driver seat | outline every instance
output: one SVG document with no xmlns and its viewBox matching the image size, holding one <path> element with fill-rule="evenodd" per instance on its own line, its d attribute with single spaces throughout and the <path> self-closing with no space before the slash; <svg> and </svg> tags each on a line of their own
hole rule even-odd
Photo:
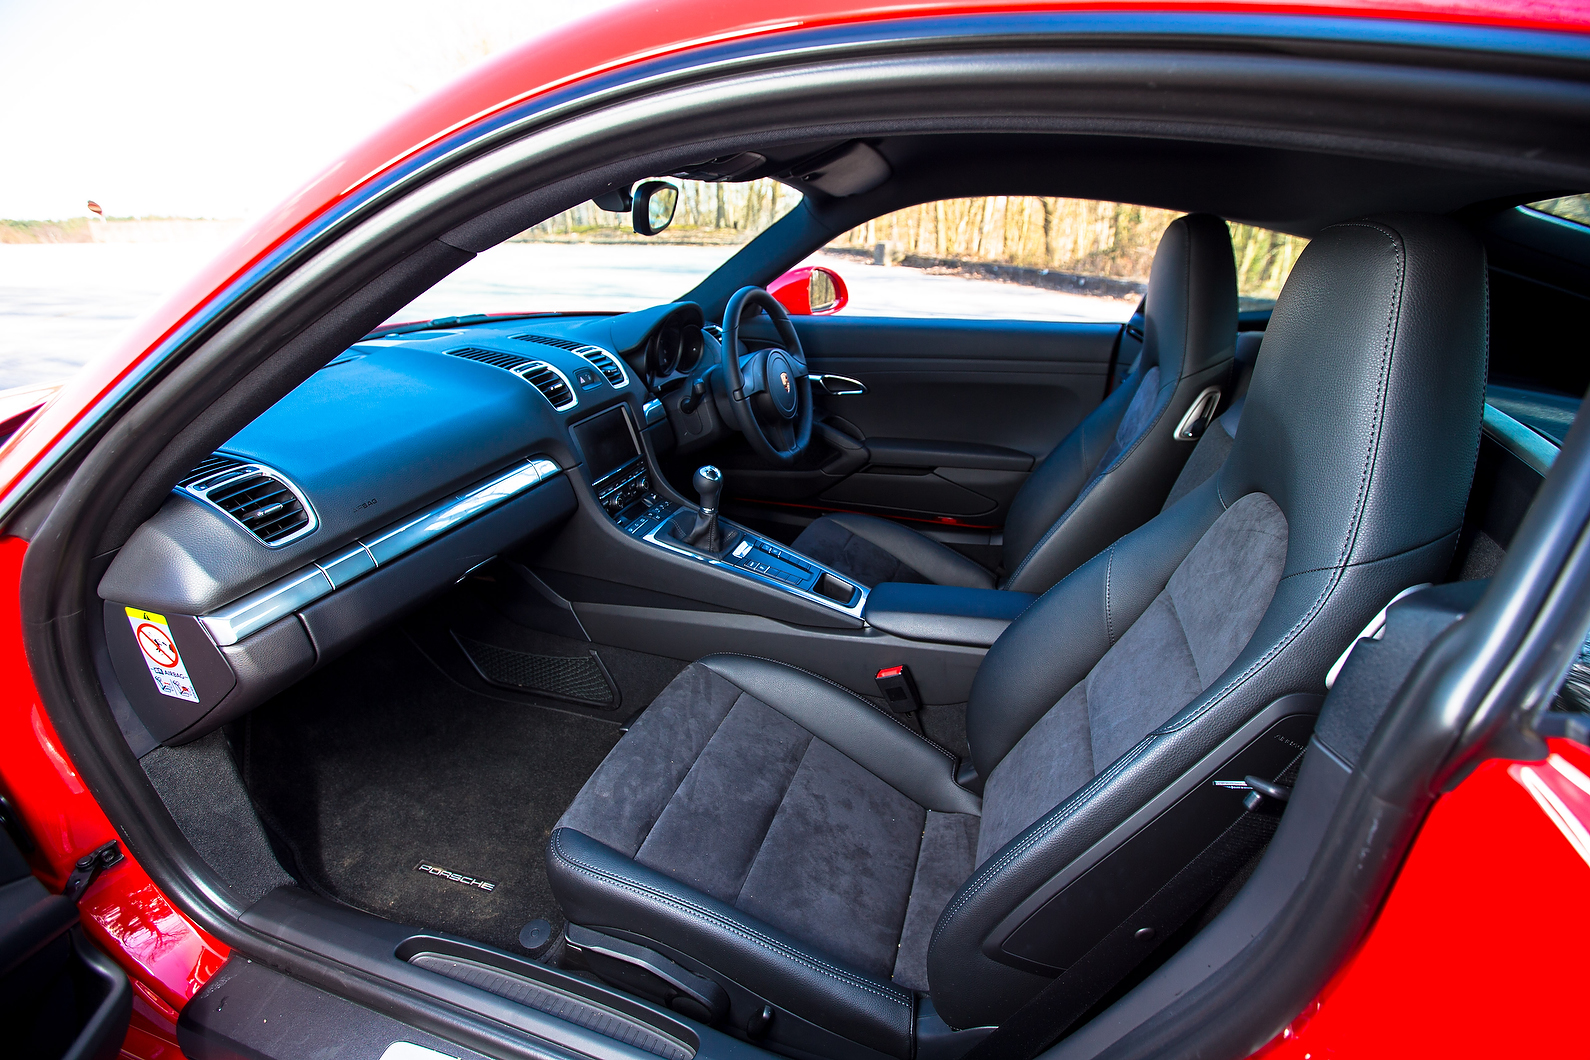
<svg viewBox="0 0 1590 1060">
<path fill-rule="evenodd" d="M 870 588 L 883 581 L 928 583 L 969 588 L 998 588 L 1041 594 L 1104 547 L 1156 515 L 1193 447 L 1193 440 L 1173 437 L 1179 424 L 1206 387 L 1228 389 L 1237 334 L 1237 290 L 1229 230 L 1222 218 L 1194 213 L 1175 220 L 1164 232 L 1154 258 L 1146 297 L 1143 347 L 1126 380 L 1065 437 L 1030 476 L 1014 499 L 1003 532 L 1003 580 L 960 553 L 895 521 L 854 513 L 826 514 L 803 529 L 792 548 Z"/>
<path fill-rule="evenodd" d="M 569 944 L 601 974 L 629 984 L 667 980 L 703 1003 L 680 1007 L 788 1055 L 921 1060 L 962 1053 L 981 1027 L 1001 1024 L 1078 957 L 1069 935 L 1114 948 L 1133 938 L 1132 904 L 1095 887 L 1018 946 L 1008 941 L 1045 907 L 1045 886 L 1108 836 L 1143 835 L 1151 803 L 1270 711 L 1317 711 L 1328 667 L 1403 587 L 1443 577 L 1459 536 L 1479 441 L 1486 357 L 1485 253 L 1471 234 L 1448 219 L 1413 215 L 1348 222 L 1323 230 L 1304 252 L 1280 296 L 1231 451 L 1217 472 L 1174 505 L 1087 562 L 1032 604 L 989 650 L 972 687 L 966 723 L 974 778 L 949 753 L 858 696 L 818 676 L 767 660 L 717 654 L 691 665 L 650 705 L 577 795 L 548 839 L 548 882 L 570 923 Z M 1138 861 L 1133 886 L 1197 880 L 1183 869 L 1197 850 L 1156 832 L 1154 866 Z M 1281 761 L 1302 753 L 1302 740 L 1291 740 Z"/>
</svg>

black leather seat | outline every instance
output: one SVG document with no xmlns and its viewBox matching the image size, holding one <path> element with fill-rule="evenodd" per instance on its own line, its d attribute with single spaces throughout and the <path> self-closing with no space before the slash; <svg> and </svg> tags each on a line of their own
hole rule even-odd
<svg viewBox="0 0 1590 1060">
<path fill-rule="evenodd" d="M 922 582 L 963 587 L 1042 592 L 1113 541 L 1150 519 L 1159 509 L 1194 444 L 1174 437 L 1177 426 L 1206 387 L 1228 387 L 1237 327 L 1237 290 L 1229 231 L 1224 221 L 1212 215 L 1187 215 L 1172 223 L 1163 235 L 1153 262 L 1146 299 L 1142 350 L 1128 377 L 1041 462 L 1014 499 L 1003 530 L 1003 579 L 950 548 L 897 522 L 854 513 L 827 514 L 806 527 L 793 543 L 795 549 L 870 587 L 884 581 Z"/>
<path fill-rule="evenodd" d="M 1477 451 L 1486 357 L 1484 252 L 1467 232 L 1443 218 L 1398 216 L 1339 224 L 1320 233 L 1300 259 L 1276 307 L 1230 453 L 1217 472 L 1157 517 L 1089 560 L 1034 603 L 988 652 L 967 706 L 968 739 L 982 792 L 957 782 L 956 757 L 825 679 L 765 660 L 715 655 L 690 666 L 641 717 L 578 796 L 552 834 L 547 855 L 551 884 L 571 923 L 646 948 L 722 985 L 729 998 L 728 1030 L 765 1029 L 765 1044 L 795 1054 L 929 1056 L 935 1031 L 1000 1024 L 1050 979 L 1000 945 L 1024 902 L 1103 838 L 1139 827 L 1132 815 L 1283 695 L 1321 693 L 1328 666 L 1400 588 L 1442 577 L 1456 544 Z M 1101 915 L 1080 907 L 1069 924 Z"/>
</svg>

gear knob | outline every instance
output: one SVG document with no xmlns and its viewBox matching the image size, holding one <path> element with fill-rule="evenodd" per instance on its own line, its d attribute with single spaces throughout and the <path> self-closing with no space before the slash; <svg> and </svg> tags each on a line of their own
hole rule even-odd
<svg viewBox="0 0 1590 1060">
<path fill-rule="evenodd" d="M 693 477 L 693 485 L 700 497 L 700 502 L 703 512 L 717 512 L 724 478 L 719 468 L 709 464 L 698 468 Z"/>
</svg>

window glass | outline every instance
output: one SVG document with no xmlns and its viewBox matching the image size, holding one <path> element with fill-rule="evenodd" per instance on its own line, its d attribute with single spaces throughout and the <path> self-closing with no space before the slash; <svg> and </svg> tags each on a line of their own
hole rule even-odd
<svg viewBox="0 0 1590 1060">
<path fill-rule="evenodd" d="M 884 215 L 839 236 L 805 263 L 833 267 L 847 283 L 851 298 L 846 314 L 889 316 L 1121 321 L 1129 318 L 1141 298 L 1160 236 L 1179 212 L 1114 202 L 1030 196 L 1000 196 L 934 201 Z M 1232 224 L 1242 309 L 1269 307 L 1306 241 L 1293 236 Z"/>
<path fill-rule="evenodd" d="M 678 180 L 679 199 L 671 226 L 652 238 L 635 234 L 628 214 L 609 213 L 588 202 L 559 214 L 482 253 L 392 316 L 391 321 L 416 321 L 457 314 L 553 311 L 630 311 L 674 300 L 692 288 L 744 245 L 794 208 L 801 199 L 799 192 L 768 178 L 742 183 L 712 183 Z"/>
<path fill-rule="evenodd" d="M 1590 194 L 1579 194 L 1530 203 L 1529 208 L 1582 225 L 1590 226 Z"/>
</svg>

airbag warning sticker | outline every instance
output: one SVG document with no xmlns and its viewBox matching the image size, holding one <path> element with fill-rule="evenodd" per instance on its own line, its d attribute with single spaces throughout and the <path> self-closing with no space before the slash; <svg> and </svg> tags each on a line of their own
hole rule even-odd
<svg viewBox="0 0 1590 1060">
<path fill-rule="evenodd" d="M 128 606 L 125 610 L 142 657 L 151 674 L 157 689 L 161 694 L 195 703 L 200 702 L 176 646 L 174 637 L 164 616 Z"/>
</svg>

